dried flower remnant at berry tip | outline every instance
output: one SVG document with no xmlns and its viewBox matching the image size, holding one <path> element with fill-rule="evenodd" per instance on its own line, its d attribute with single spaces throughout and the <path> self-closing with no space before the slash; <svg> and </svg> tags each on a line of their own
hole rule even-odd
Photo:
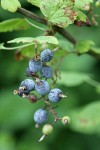
<svg viewBox="0 0 100 150">
<path fill-rule="evenodd" d="M 43 135 L 39 140 L 39 142 L 43 140 L 46 136 L 52 133 L 53 129 L 53 127 L 57 121 L 61 121 L 63 124 L 67 124 L 71 121 L 70 120 L 69 118 L 65 116 L 61 118 L 62 117 L 58 117 L 58 116 L 54 109 L 57 107 L 51 107 L 51 102 L 57 103 L 61 101 L 62 99 L 66 97 L 66 95 L 64 95 L 61 89 L 57 88 L 55 88 L 51 89 L 50 85 L 47 80 L 48 79 L 53 78 L 53 72 L 51 66 L 48 66 L 48 64 L 46 64 L 54 58 L 54 52 L 55 52 L 59 49 L 57 48 L 53 49 L 55 50 L 51 50 L 47 48 L 48 49 L 44 49 L 40 54 L 40 56 L 35 55 L 30 61 L 29 59 L 29 64 L 27 68 L 26 69 L 26 75 L 33 79 L 26 79 L 22 81 L 18 89 L 16 90 L 14 90 L 14 94 L 16 94 L 23 98 L 25 98 L 30 102 L 34 104 L 40 100 L 42 100 L 44 103 L 44 107 L 39 109 L 34 112 L 33 119 L 35 123 L 35 127 L 37 128 L 48 121 L 46 120 L 49 120 L 49 116 L 51 114 L 54 118 L 53 122 L 50 123 L 52 124 L 48 124 L 48 123 L 44 125 L 42 131 Z M 40 95 L 42 96 L 37 96 Z M 42 79 L 43 78 L 45 79 Z"/>
</svg>

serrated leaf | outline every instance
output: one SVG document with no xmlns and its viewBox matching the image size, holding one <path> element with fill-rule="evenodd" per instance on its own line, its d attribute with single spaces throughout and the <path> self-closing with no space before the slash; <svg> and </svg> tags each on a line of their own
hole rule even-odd
<svg viewBox="0 0 100 150">
<path fill-rule="evenodd" d="M 19 30 L 24 30 L 30 27 L 29 23 L 26 23 L 28 22 L 24 19 L 16 18 L 18 19 L 12 19 L 6 20 L 2 22 L 0 22 L 0 32 L 7 32 L 10 31 L 8 32 Z"/>
<path fill-rule="evenodd" d="M 16 12 L 18 8 L 22 7 L 21 6 L 20 2 L 17 0 L 1 0 L 1 7 L 5 10 L 7 10 L 11 12 Z"/>
<path fill-rule="evenodd" d="M 56 37 L 52 36 L 40 36 L 35 38 L 31 37 L 24 37 L 13 39 L 15 40 L 8 41 L 8 43 L 21 43 L 19 42 L 26 43 L 36 43 L 37 42 L 41 44 L 44 43 L 48 42 L 46 43 L 56 44 L 57 46 L 58 42 L 58 41 Z"/>
<path fill-rule="evenodd" d="M 34 5 L 38 7 L 40 6 L 40 3 L 44 0 L 26 0 L 33 5 Z"/>
<path fill-rule="evenodd" d="M 79 132 L 88 134 L 92 134 L 96 133 L 99 134 L 100 132 L 100 101 L 95 101 L 97 102 L 91 102 L 93 103 L 89 104 L 81 109 L 73 110 L 70 115 L 71 119 L 71 123 L 70 125 L 72 129 Z"/>
<path fill-rule="evenodd" d="M 84 10 L 85 6 L 91 5 L 89 4 L 94 2 L 92 1 L 94 0 L 75 0 L 75 3 L 74 4 L 76 8 Z"/>
<path fill-rule="evenodd" d="M 62 71 L 61 74 L 61 80 L 60 78 L 57 82 L 58 84 L 62 84 L 66 86 L 77 86 L 81 84 L 87 80 L 91 79 L 90 78 L 89 75 L 81 72 L 66 72 Z"/>
<path fill-rule="evenodd" d="M 83 40 L 85 41 L 80 41 L 76 43 L 75 48 L 77 52 L 82 53 L 88 52 L 93 45 L 94 47 L 95 43 L 93 41 L 87 40 Z"/>
<path fill-rule="evenodd" d="M 77 12 L 74 10 L 73 6 L 73 2 L 68 0 L 68 1 L 55 0 L 55 1 L 50 0 L 46 1 L 48 0 L 43 0 L 43 2 L 41 2 L 40 7 L 41 10 L 43 14 L 48 20 L 50 22 L 56 25 L 61 27 L 65 27 L 68 26 L 68 25 L 73 23 L 77 16 Z"/>
</svg>

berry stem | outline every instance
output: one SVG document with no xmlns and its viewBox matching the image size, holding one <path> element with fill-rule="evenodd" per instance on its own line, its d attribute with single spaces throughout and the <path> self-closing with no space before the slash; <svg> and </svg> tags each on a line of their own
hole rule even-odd
<svg viewBox="0 0 100 150">
<path fill-rule="evenodd" d="M 58 117 L 56 111 L 55 113 L 54 108 L 52 108 L 48 100 L 49 99 L 45 99 L 44 97 L 44 100 L 46 104 L 46 106 L 44 106 L 49 108 L 49 113 L 50 111 L 51 115 L 52 113 L 55 119 L 55 121 L 61 120 L 62 119 Z M 56 107 L 58 107 L 57 105 Z"/>
<path fill-rule="evenodd" d="M 34 48 L 35 60 L 36 60 L 40 59 L 38 57 L 37 51 L 37 48 L 38 46 L 36 41 L 36 45 L 35 43 Z"/>
</svg>

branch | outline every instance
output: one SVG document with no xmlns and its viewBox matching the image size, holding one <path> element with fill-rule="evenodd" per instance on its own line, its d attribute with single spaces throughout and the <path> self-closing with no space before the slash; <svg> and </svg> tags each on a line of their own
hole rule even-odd
<svg viewBox="0 0 100 150">
<path fill-rule="evenodd" d="M 37 22 L 42 23 L 40 24 L 48 25 L 48 23 L 46 19 L 37 15 L 36 14 L 25 9 L 21 7 L 22 8 L 18 8 L 17 12 L 19 12 L 21 14 L 25 15 L 25 16 L 30 18 L 36 21 Z M 54 30 L 64 37 L 70 42 L 74 45 L 75 45 L 77 41 L 76 40 L 73 36 L 64 29 L 60 27 L 56 26 L 53 26 Z M 98 59 L 100 59 L 100 55 L 97 54 L 91 50 L 88 52 L 87 51 L 88 54 Z M 80 55 L 80 53 L 78 53 L 76 54 Z"/>
<path fill-rule="evenodd" d="M 21 7 L 22 8 L 18 8 L 17 11 L 22 14 L 25 15 L 25 16 L 30 18 L 36 21 L 45 25 L 47 25 L 47 21 L 42 17 L 39 16 L 34 13 L 27 10 Z"/>
<path fill-rule="evenodd" d="M 56 29 L 59 34 L 60 34 L 73 44 L 75 45 L 77 41 L 76 40 L 73 36 L 64 29 L 57 26 L 56 25 Z"/>
<path fill-rule="evenodd" d="M 18 10 L 17 11 L 22 14 L 26 16 L 27 17 L 31 18 L 31 19 L 35 20 L 35 21 L 40 23 L 46 25 L 48 24 L 47 20 L 42 17 L 39 16 L 34 13 L 27 10 L 23 8 L 18 8 Z M 73 44 L 76 44 L 76 41 L 74 37 L 64 29 L 57 26 L 54 26 L 54 29 L 60 34 Z"/>
</svg>

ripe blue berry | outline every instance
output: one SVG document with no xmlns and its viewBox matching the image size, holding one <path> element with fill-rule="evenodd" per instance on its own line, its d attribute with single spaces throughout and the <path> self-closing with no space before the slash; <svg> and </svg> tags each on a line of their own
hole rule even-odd
<svg viewBox="0 0 100 150">
<path fill-rule="evenodd" d="M 45 122 L 47 119 L 47 114 L 45 109 L 38 109 L 34 114 L 34 120 L 37 124 L 41 124 Z"/>
<path fill-rule="evenodd" d="M 49 66 L 45 66 L 43 67 L 42 68 L 42 69 L 40 73 L 41 73 L 42 77 L 47 78 L 45 79 L 50 78 L 51 78 L 53 73 L 51 67 Z"/>
<path fill-rule="evenodd" d="M 44 80 L 39 80 L 37 77 L 36 81 L 35 88 L 39 94 L 43 95 L 41 96 L 48 94 L 50 90 L 50 86 L 49 86 L 48 82 L 47 82 Z"/>
<path fill-rule="evenodd" d="M 29 78 L 30 77 L 32 76 L 32 72 L 29 68 L 28 66 L 26 69 L 26 74 Z"/>
<path fill-rule="evenodd" d="M 30 72 L 31 70 L 34 74 L 35 73 L 41 70 L 42 68 L 42 64 L 41 60 L 39 60 L 31 59 L 29 62 L 29 66 Z"/>
<path fill-rule="evenodd" d="M 53 51 L 50 50 L 50 49 L 46 49 L 42 51 L 40 55 L 42 61 L 45 62 L 49 62 L 53 57 Z"/>
<path fill-rule="evenodd" d="M 25 80 L 21 82 L 20 87 L 19 89 L 23 89 L 24 92 L 29 92 L 35 89 L 35 84 L 33 80 L 29 79 L 25 79 Z"/>
<path fill-rule="evenodd" d="M 49 100 L 53 102 L 59 102 L 60 101 L 62 97 L 61 98 L 62 92 L 60 89 L 56 88 L 55 88 L 53 89 L 52 89 L 48 95 Z"/>
</svg>

